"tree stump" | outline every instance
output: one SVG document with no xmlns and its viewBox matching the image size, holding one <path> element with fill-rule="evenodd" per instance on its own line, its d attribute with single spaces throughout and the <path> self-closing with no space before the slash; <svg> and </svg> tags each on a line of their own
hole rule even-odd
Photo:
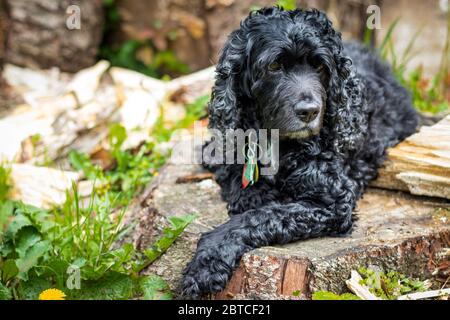
<svg viewBox="0 0 450 320">
<path fill-rule="evenodd" d="M 22 66 L 44 69 L 53 67 L 57 67 L 64 71 L 75 72 L 94 64 L 97 58 L 99 45 L 102 37 L 103 19 L 103 9 L 101 0 L 80 0 L 76 1 L 64 0 L 59 1 L 49 0 L 7 0 L 9 6 L 10 22 L 6 58 L 8 62 Z M 80 29 L 69 30 L 66 24 L 69 15 L 66 11 L 70 5 L 79 5 L 81 22 Z"/>
<path fill-rule="evenodd" d="M 419 197 L 400 191 L 392 191 L 370 188 L 358 203 L 355 214 L 358 218 L 351 234 L 341 237 L 326 237 L 297 242 L 286 245 L 260 248 L 245 254 L 226 289 L 213 297 L 220 299 L 291 299 L 294 292 L 301 292 L 301 298 L 310 298 L 313 291 L 324 290 L 340 293 L 346 292 L 345 280 L 349 279 L 351 271 L 363 267 L 375 266 L 385 271 L 396 271 L 411 277 L 427 279 L 442 266 L 450 263 L 450 202 L 445 199 Z M 200 166 L 169 162 L 154 181 L 134 204 L 127 215 L 127 224 L 136 225 L 132 236 L 135 244 L 139 249 L 145 249 L 153 243 L 167 223 L 166 217 L 195 213 L 198 217 L 167 252 L 144 272 L 161 275 L 175 289 L 178 284 L 185 266 L 193 256 L 199 236 L 228 220 L 226 206 L 220 197 L 220 188 Z M 195 142 L 184 135 L 178 146 L 191 150 Z M 189 154 L 187 149 L 182 154 Z"/>
</svg>

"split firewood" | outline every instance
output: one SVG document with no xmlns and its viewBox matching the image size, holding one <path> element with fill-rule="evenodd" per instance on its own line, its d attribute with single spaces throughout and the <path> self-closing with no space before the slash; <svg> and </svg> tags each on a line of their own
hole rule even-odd
<svg viewBox="0 0 450 320">
<path fill-rule="evenodd" d="M 23 94 L 32 97 L 29 101 L 30 105 L 26 105 L 6 118 L 0 120 L 0 135 L 10 137 L 0 147 L 0 159 L 4 160 L 31 164 L 56 161 L 67 156 L 68 152 L 73 149 L 90 154 L 97 152 L 102 149 L 111 123 L 119 123 L 127 129 L 128 137 L 124 144 L 124 148 L 134 148 L 150 138 L 149 136 L 163 109 L 165 124 L 173 124 L 183 118 L 186 112 L 183 104 L 193 102 L 198 96 L 209 93 L 213 82 L 214 72 L 211 68 L 168 82 L 161 81 L 132 71 L 114 67 L 108 71 L 109 62 L 101 61 L 92 67 L 81 71 L 74 76 L 45 71 L 35 71 L 14 66 L 5 67 L 5 79 L 15 86 L 20 86 Z M 171 100 L 171 95 L 176 92 L 182 95 L 178 103 Z M 106 72 L 111 76 L 112 83 L 104 76 Z M 36 80 L 28 82 L 20 80 L 23 78 Z"/>
<path fill-rule="evenodd" d="M 67 80 L 68 75 L 64 75 L 65 80 L 56 85 L 53 78 L 58 79 L 62 78 L 49 71 L 35 71 L 8 65 L 3 74 L 7 82 L 19 87 L 23 95 L 30 99 L 25 99 L 29 104 L 22 107 L 7 117 L 0 120 L 0 135 L 9 137 L 0 147 L 0 160 L 17 161 L 31 163 L 40 162 L 45 155 L 46 160 L 52 161 L 61 156 L 58 152 L 71 143 L 78 137 L 80 132 L 85 132 L 110 119 L 112 113 L 110 100 L 114 98 L 114 90 L 101 94 L 98 89 L 101 77 L 109 66 L 107 62 L 101 61 L 97 65 L 82 71 L 75 75 L 71 81 Z M 22 81 L 23 78 L 37 81 Z M 30 146 L 36 149 L 31 151 Z M 26 141 L 32 139 L 32 143 Z"/>
<path fill-rule="evenodd" d="M 434 125 L 422 127 L 420 131 L 408 138 L 397 146 L 388 150 L 388 158 L 384 166 L 380 171 L 378 179 L 371 184 L 374 186 L 389 189 L 407 191 L 413 194 L 418 195 L 438 197 L 450 199 L 450 116 L 449 116 Z"/>
<path fill-rule="evenodd" d="M 351 278 L 348 280 L 346 280 L 346 284 L 349 289 L 357 296 L 363 300 L 382 300 L 382 299 L 376 296 L 372 293 L 371 293 L 367 287 L 360 284 L 361 280 L 363 280 L 362 278 L 357 271 L 353 270 L 351 272 Z"/>
<path fill-rule="evenodd" d="M 78 72 L 72 80 L 67 87 L 67 91 L 72 92 L 76 95 L 78 103 L 81 105 L 83 105 L 93 100 L 97 89 L 99 86 L 101 78 L 109 67 L 110 66 L 109 62 L 105 61 L 100 61 L 95 65 L 91 67 Z"/>
<path fill-rule="evenodd" d="M 11 169 L 11 177 L 13 188 L 11 192 L 11 199 L 16 200 L 20 200 L 26 204 L 45 209 L 49 209 L 56 205 L 60 205 L 64 203 L 66 199 L 66 191 L 71 189 L 73 181 L 78 183 L 82 176 L 79 172 L 64 171 L 43 167 L 39 167 L 23 164 L 12 164 Z M 88 196 L 92 191 L 92 184 L 84 181 L 80 190 L 80 197 Z"/>
</svg>

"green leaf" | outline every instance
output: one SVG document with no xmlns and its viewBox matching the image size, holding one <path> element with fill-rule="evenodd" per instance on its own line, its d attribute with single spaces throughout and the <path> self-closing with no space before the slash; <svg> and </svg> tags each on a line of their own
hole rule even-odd
<svg viewBox="0 0 450 320">
<path fill-rule="evenodd" d="M 127 138 L 127 133 L 125 128 L 120 124 L 119 123 L 115 123 L 110 126 L 109 131 L 109 139 L 112 150 L 115 151 L 119 150 L 123 143 Z"/>
<path fill-rule="evenodd" d="M 170 289 L 167 283 L 161 278 L 153 275 L 146 277 L 142 278 L 139 283 L 141 289 L 143 293 L 143 299 L 148 300 L 172 300 L 172 294 L 170 293 Z"/>
<path fill-rule="evenodd" d="M 12 299 L 12 295 L 10 289 L 9 289 L 0 282 L 0 300 L 10 300 Z"/>
<path fill-rule="evenodd" d="M 76 266 L 80 268 L 84 267 L 87 261 L 85 258 L 79 258 L 75 259 L 72 263 L 72 265 Z"/>
<path fill-rule="evenodd" d="M 299 297 L 301 295 L 301 291 L 299 290 L 294 291 L 292 294 L 294 297 Z"/>
<path fill-rule="evenodd" d="M 28 278 L 27 272 L 33 267 L 37 265 L 39 260 L 51 247 L 49 241 L 41 241 L 37 243 L 27 251 L 24 257 L 16 260 L 16 263 L 19 270 L 19 277 L 23 280 L 27 280 Z"/>
<path fill-rule="evenodd" d="M 16 204 L 16 208 L 17 206 L 16 213 L 18 215 L 23 215 L 27 217 L 31 222 L 31 223 L 39 232 L 44 233 L 54 226 L 54 222 L 49 219 L 49 213 L 42 209 L 29 205 L 20 202 Z"/>
<path fill-rule="evenodd" d="M 16 277 L 19 272 L 19 269 L 17 268 L 15 260 L 11 259 L 7 259 L 3 264 L 1 268 L 2 279 L 3 283 L 7 283 L 7 282 L 15 277 Z"/>
<path fill-rule="evenodd" d="M 1 235 L 5 226 L 7 223 L 10 217 L 13 215 L 14 211 L 14 203 L 11 201 L 0 202 L 0 238 L 1 240 Z"/>
<path fill-rule="evenodd" d="M 8 197 L 9 192 L 11 188 L 10 180 L 11 168 L 6 166 L 1 163 L 0 164 L 0 201 L 5 201 Z"/>
<path fill-rule="evenodd" d="M 21 229 L 17 234 L 16 247 L 15 249 L 19 257 L 23 258 L 25 255 L 28 249 L 33 246 L 38 242 L 41 240 L 41 236 L 39 232 L 33 227 L 28 226 Z"/>
<path fill-rule="evenodd" d="M 349 293 L 345 293 L 341 295 L 338 295 L 334 293 L 326 291 L 318 291 L 313 294 L 312 299 L 313 300 L 360 300 L 360 298 L 354 295 Z"/>
<path fill-rule="evenodd" d="M 29 218 L 22 214 L 17 214 L 7 228 L 7 233 L 8 237 L 13 238 L 11 239 L 16 238 L 15 237 L 18 232 L 18 231 L 27 226 L 31 226 L 33 225 L 30 219 Z"/>
<path fill-rule="evenodd" d="M 26 300 L 38 300 L 39 295 L 42 291 L 55 287 L 52 283 L 43 277 L 32 277 L 27 281 L 22 281 L 19 288 L 19 294 L 21 299 Z"/>
<path fill-rule="evenodd" d="M 88 155 L 87 155 L 74 150 L 69 153 L 69 161 L 72 167 L 77 170 L 82 171 L 88 179 L 93 180 L 97 178 L 101 177 L 101 170 L 92 163 Z"/>
<path fill-rule="evenodd" d="M 69 263 L 58 257 L 51 257 L 44 260 L 35 270 L 36 275 L 40 277 L 55 279 L 57 286 L 61 288 L 65 286 L 64 280 L 67 276 L 67 270 L 69 266 Z"/>
<path fill-rule="evenodd" d="M 71 299 L 96 300 L 106 300 L 129 299 L 133 297 L 133 282 L 131 277 L 126 274 L 115 272 L 109 272 L 103 277 L 94 281 L 82 281 L 80 290 L 69 290 L 69 296 Z"/>
<path fill-rule="evenodd" d="M 183 231 L 189 224 L 195 220 L 196 216 L 197 215 L 189 214 L 188 215 L 180 216 L 181 217 L 173 216 L 169 217 L 168 220 L 170 222 L 173 229 L 176 233 L 179 233 L 179 231 Z"/>
<path fill-rule="evenodd" d="M 133 244 L 129 243 L 124 243 L 121 248 L 118 249 L 110 252 L 115 257 L 116 265 L 121 265 L 126 262 L 130 260 L 135 250 Z"/>
<path fill-rule="evenodd" d="M 277 2 L 276 0 L 276 5 L 283 7 L 286 10 L 292 10 L 296 9 L 296 0 L 278 0 Z"/>
<path fill-rule="evenodd" d="M 145 256 L 147 257 L 147 261 L 140 265 L 135 268 L 135 271 L 139 271 L 143 269 L 152 263 L 162 255 L 175 241 L 178 237 L 184 230 L 196 217 L 197 215 L 189 214 L 184 216 L 178 217 L 174 216 L 167 218 L 171 226 L 163 230 L 163 236 L 157 240 L 151 248 L 144 251 Z"/>
</svg>

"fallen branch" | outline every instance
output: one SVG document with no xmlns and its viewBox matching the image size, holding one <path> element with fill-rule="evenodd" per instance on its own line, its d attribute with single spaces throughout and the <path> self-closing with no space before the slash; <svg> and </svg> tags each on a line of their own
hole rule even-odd
<svg viewBox="0 0 450 320">
<path fill-rule="evenodd" d="M 351 272 L 351 278 L 348 280 L 346 280 L 346 284 L 349 289 L 356 295 L 363 300 L 383 300 L 370 292 L 368 288 L 360 284 L 360 281 L 363 280 L 362 278 L 357 271 L 353 270 Z"/>
<path fill-rule="evenodd" d="M 446 295 L 450 295 L 450 288 L 448 289 L 435 290 L 415 293 L 403 295 L 398 297 L 397 300 L 418 300 L 432 298 L 438 297 Z"/>
</svg>

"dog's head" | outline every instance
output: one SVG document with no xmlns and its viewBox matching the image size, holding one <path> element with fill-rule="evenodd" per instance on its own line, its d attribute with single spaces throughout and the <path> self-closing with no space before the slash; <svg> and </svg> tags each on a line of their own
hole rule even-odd
<svg viewBox="0 0 450 320">
<path fill-rule="evenodd" d="M 341 108 L 348 108 L 348 94 L 345 87 L 350 74 L 351 60 L 341 54 L 342 46 L 340 34 L 334 30 L 326 15 L 316 10 L 302 10 L 286 11 L 276 7 L 263 9 L 252 13 L 241 24 L 240 29 L 233 32 L 223 50 L 217 69 L 216 83 L 209 108 L 210 118 L 210 127 L 222 130 L 240 128 L 244 129 L 251 121 L 247 118 L 253 116 L 255 123 L 251 125 L 267 129 L 279 129 L 281 137 L 292 139 L 307 140 L 321 132 L 324 126 L 346 116 L 349 111 Z M 344 131 L 338 126 L 337 131 Z"/>
<path fill-rule="evenodd" d="M 284 25 L 269 29 L 261 34 L 254 36 L 260 38 L 260 43 L 254 45 L 250 53 L 250 61 L 255 61 L 248 70 L 249 74 L 247 78 L 249 93 L 255 101 L 256 113 L 262 127 L 268 129 L 279 129 L 281 137 L 300 139 L 306 139 L 319 133 L 322 127 L 327 95 L 326 89 L 330 76 L 328 64 L 330 60 L 329 52 L 325 52 L 316 46 L 319 44 L 312 39 L 301 38 L 304 30 L 299 29 L 293 21 L 280 20 Z"/>
</svg>

